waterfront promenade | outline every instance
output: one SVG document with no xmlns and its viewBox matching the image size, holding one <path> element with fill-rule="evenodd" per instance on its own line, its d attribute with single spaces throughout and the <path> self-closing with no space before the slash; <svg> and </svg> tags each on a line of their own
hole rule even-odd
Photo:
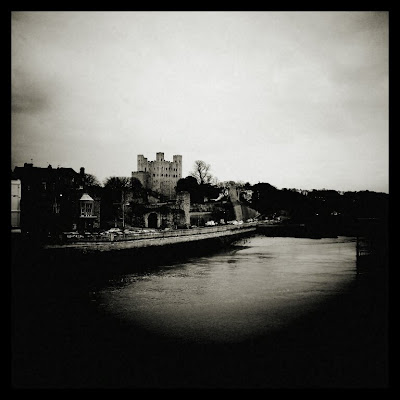
<svg viewBox="0 0 400 400">
<path fill-rule="evenodd" d="M 170 231 L 147 232 L 135 235 L 127 235 L 100 237 L 100 236 L 93 238 L 59 244 L 53 244 L 45 245 L 44 248 L 49 250 L 66 249 L 71 249 L 85 251 L 100 251 L 100 252 L 124 249 L 129 249 L 169 245 L 181 243 L 200 241 L 209 239 L 226 238 L 234 239 L 235 236 L 256 232 L 257 226 L 256 222 L 239 225 L 229 225 L 201 228 L 172 230 Z"/>
</svg>

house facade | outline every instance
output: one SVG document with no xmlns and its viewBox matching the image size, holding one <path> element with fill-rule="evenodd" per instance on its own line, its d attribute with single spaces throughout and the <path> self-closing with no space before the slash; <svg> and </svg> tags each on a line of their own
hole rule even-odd
<svg viewBox="0 0 400 400">
<path fill-rule="evenodd" d="M 71 168 L 54 168 L 50 165 L 46 168 L 34 167 L 33 164 L 25 163 L 23 167 L 15 167 L 13 174 L 13 179 L 18 179 L 21 183 L 20 208 L 20 228 L 23 233 L 35 235 L 39 237 L 46 237 L 58 234 L 62 232 L 81 229 L 86 226 L 95 227 L 99 222 L 100 214 L 96 216 L 94 203 L 99 201 L 93 199 L 92 216 L 86 220 L 90 219 L 92 223 L 88 225 L 84 223 L 81 217 L 81 199 L 85 192 L 85 169 L 81 168 L 79 174 Z"/>
</svg>

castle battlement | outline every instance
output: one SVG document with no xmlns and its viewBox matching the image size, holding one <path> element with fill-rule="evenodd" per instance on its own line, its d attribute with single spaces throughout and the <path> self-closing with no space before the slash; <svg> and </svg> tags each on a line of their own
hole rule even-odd
<svg viewBox="0 0 400 400">
<path fill-rule="evenodd" d="M 175 192 L 177 181 L 182 178 L 182 155 L 173 155 L 173 161 L 165 161 L 163 152 L 156 152 L 156 160 L 149 161 L 142 155 L 137 155 L 137 172 L 132 172 L 132 176 L 140 180 L 144 188 L 150 189 L 170 198 L 175 198 Z"/>
</svg>

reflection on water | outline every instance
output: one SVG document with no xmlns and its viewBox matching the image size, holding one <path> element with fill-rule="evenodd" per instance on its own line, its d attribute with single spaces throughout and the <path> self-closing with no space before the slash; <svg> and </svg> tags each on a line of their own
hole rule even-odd
<svg viewBox="0 0 400 400">
<path fill-rule="evenodd" d="M 161 267 L 150 272 L 125 275 L 117 282 L 112 282 L 96 294 L 94 300 L 108 314 L 125 321 L 134 323 L 160 335 L 191 341 L 237 342 L 282 327 L 318 307 L 325 299 L 346 289 L 356 275 L 355 241 L 350 238 L 324 239 L 276 238 L 256 236 L 239 243 L 228 251 L 204 257 L 191 259 L 184 263 Z"/>
</svg>

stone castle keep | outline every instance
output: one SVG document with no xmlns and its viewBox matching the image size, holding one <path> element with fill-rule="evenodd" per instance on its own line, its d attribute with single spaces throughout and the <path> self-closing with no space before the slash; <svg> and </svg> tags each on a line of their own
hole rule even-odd
<svg viewBox="0 0 400 400">
<path fill-rule="evenodd" d="M 182 178 L 182 155 L 173 155 L 173 162 L 164 160 L 164 153 L 160 152 L 156 152 L 156 161 L 150 161 L 142 155 L 137 155 L 137 171 L 132 173 L 132 178 L 137 178 L 141 183 L 145 189 L 149 189 L 162 195 L 169 199 L 175 199 L 176 195 L 175 191 L 178 180 Z"/>
</svg>

